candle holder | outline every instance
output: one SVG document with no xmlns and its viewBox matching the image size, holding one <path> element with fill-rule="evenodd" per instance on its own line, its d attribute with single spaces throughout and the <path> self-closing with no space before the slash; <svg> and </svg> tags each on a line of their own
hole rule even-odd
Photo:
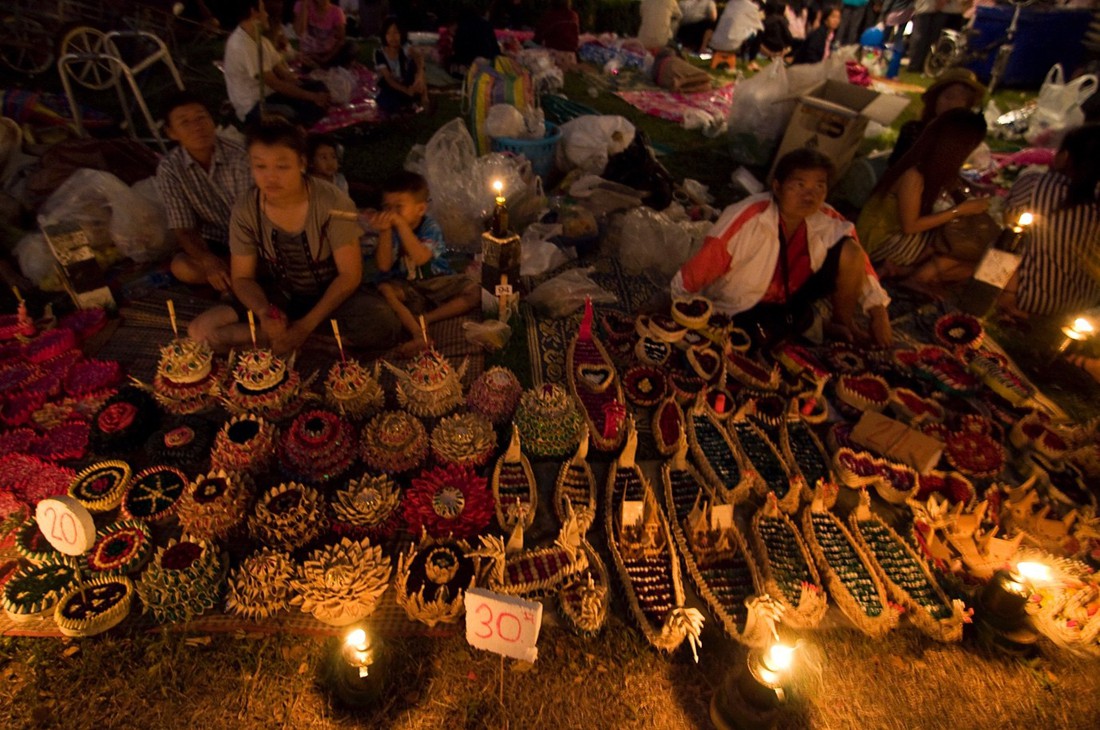
<svg viewBox="0 0 1100 730">
<path fill-rule="evenodd" d="M 777 641 L 764 649 L 750 649 L 745 666 L 741 665 L 730 671 L 712 697 L 710 708 L 710 717 L 713 725 L 720 730 L 757 730 L 774 727 L 778 719 L 782 707 L 786 702 L 785 684 L 789 676 L 797 648 Z"/>
<path fill-rule="evenodd" d="M 389 658 L 381 639 L 370 634 L 363 627 L 351 627 L 337 646 L 335 651 L 330 652 L 324 671 L 324 679 L 333 696 L 348 709 L 361 709 L 370 707 L 378 703 L 387 684 L 389 665 Z"/>
<path fill-rule="evenodd" d="M 505 304 L 508 297 L 518 290 L 520 282 L 520 237 L 510 230 L 506 200 L 503 194 L 503 183 L 499 180 L 493 182 L 495 204 L 488 231 L 482 233 L 482 288 L 500 299 L 501 304 Z"/>
<path fill-rule="evenodd" d="M 1004 569 L 996 572 L 979 595 L 976 616 L 976 626 L 980 638 L 991 647 L 1009 655 L 1026 657 L 1035 653 L 1039 634 L 1029 625 L 1026 606 L 1036 584 L 1050 579 L 1050 569 L 1041 563 L 1020 562 L 1012 569 Z"/>
<path fill-rule="evenodd" d="M 1064 338 L 1056 352 L 1056 357 L 1064 354 L 1071 344 L 1075 342 L 1082 342 L 1090 338 L 1095 332 L 1095 328 L 1092 322 L 1088 318 L 1079 316 L 1071 324 L 1060 327 Z"/>
</svg>

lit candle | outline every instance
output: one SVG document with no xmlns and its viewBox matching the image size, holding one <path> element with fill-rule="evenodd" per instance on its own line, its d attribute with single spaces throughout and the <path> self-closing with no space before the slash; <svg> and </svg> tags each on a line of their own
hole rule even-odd
<svg viewBox="0 0 1100 730">
<path fill-rule="evenodd" d="M 1085 340 L 1092 336 L 1095 332 L 1095 327 L 1089 319 L 1082 316 L 1075 318 L 1071 324 L 1061 327 L 1061 331 L 1064 335 L 1064 339 L 1057 352 L 1059 354 L 1063 353 L 1072 342 L 1080 342 Z"/>
<path fill-rule="evenodd" d="M 361 628 L 354 628 L 345 637 L 343 652 L 344 659 L 353 667 L 358 668 L 360 678 L 369 676 L 369 668 L 373 662 L 374 658 L 370 639 L 365 630 Z"/>
<path fill-rule="evenodd" d="M 508 216 L 508 212 L 506 206 L 506 200 L 503 194 L 503 182 L 499 179 L 494 181 L 492 185 L 495 195 L 495 206 L 492 217 L 491 226 L 491 232 L 494 237 L 501 238 L 505 238 L 509 227 Z"/>
</svg>

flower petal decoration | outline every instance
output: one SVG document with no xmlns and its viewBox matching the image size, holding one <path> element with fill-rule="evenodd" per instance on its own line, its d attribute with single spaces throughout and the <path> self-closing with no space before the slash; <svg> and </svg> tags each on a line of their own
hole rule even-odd
<svg viewBox="0 0 1100 730">
<path fill-rule="evenodd" d="M 426 470 L 412 480 L 412 486 L 405 493 L 404 511 L 408 528 L 415 533 L 423 531 L 433 537 L 451 537 L 462 540 L 471 538 L 486 528 L 494 514 L 494 504 L 492 494 L 484 477 L 478 476 L 469 465 L 448 465 Z"/>
<path fill-rule="evenodd" d="M 321 409 L 309 409 L 298 415 L 282 435 L 277 453 L 280 469 L 287 478 L 312 484 L 325 484 L 340 477 L 351 467 L 357 456 L 355 431 L 350 423 L 333 412 Z"/>
<path fill-rule="evenodd" d="M 299 607 L 304 613 L 311 613 L 319 620 L 332 626 L 344 626 L 361 620 L 372 613 L 389 584 L 392 568 L 389 558 L 384 556 L 380 547 L 371 545 L 369 538 L 357 542 L 343 537 L 338 543 L 315 550 L 299 568 L 290 585 L 296 594 L 291 600 L 291 605 Z"/>
<path fill-rule="evenodd" d="M 291 582 L 297 569 L 295 564 L 286 553 L 265 548 L 244 558 L 229 578 L 225 603 L 227 612 L 252 620 L 265 619 L 289 607 L 292 594 Z"/>
<path fill-rule="evenodd" d="M 388 539 L 396 532 L 401 523 L 402 516 L 400 511 L 401 495 L 394 480 L 388 475 L 364 475 L 361 479 L 349 481 L 346 487 L 333 495 L 329 505 L 333 520 L 332 529 L 339 534 L 357 539 L 367 536 L 376 542 Z"/>
<path fill-rule="evenodd" d="M 327 528 L 328 522 L 323 498 L 316 489 L 293 482 L 276 485 L 268 490 L 259 498 L 249 524 L 253 537 L 269 547 L 291 551 L 301 548 L 319 537 Z"/>
<path fill-rule="evenodd" d="M 146 613 L 150 613 L 158 623 L 190 621 L 217 603 L 225 574 L 223 557 L 214 544 L 202 539 L 173 540 L 157 550 L 136 586 Z"/>
<path fill-rule="evenodd" d="M 499 366 L 494 366 L 478 377 L 471 386 L 467 398 L 467 404 L 470 409 L 486 417 L 494 424 L 500 424 L 510 420 L 519 402 L 523 389 L 515 374 L 509 369 Z"/>
</svg>

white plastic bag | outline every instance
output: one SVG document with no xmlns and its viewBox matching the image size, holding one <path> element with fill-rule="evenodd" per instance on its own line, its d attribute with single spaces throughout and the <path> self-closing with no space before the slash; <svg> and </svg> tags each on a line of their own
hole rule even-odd
<svg viewBox="0 0 1100 730">
<path fill-rule="evenodd" d="M 112 255 L 106 249 L 112 244 L 123 255 L 139 262 L 146 262 L 158 259 L 168 252 L 166 219 L 160 207 L 110 173 L 83 168 L 76 171 L 53 193 L 40 210 L 38 221 L 40 226 L 63 222 L 77 222 L 84 230 L 93 248 L 103 251 L 109 263 Z"/>
<path fill-rule="evenodd" d="M 1086 74 L 1066 83 L 1061 65 L 1057 64 L 1050 69 L 1037 97 L 1037 107 L 1028 124 L 1026 139 L 1031 145 L 1051 147 L 1057 146 L 1064 131 L 1084 123 L 1085 118 L 1081 105 L 1097 91 L 1098 79 L 1096 75 Z"/>
<path fill-rule="evenodd" d="M 613 249 L 627 272 L 637 274 L 654 271 L 663 279 L 670 279 L 688 258 L 711 224 L 705 220 L 696 224 L 686 220 L 676 221 L 665 213 L 642 206 L 615 217 L 612 221 L 607 237 L 609 246 Z M 680 214 L 686 219 L 681 207 Z"/>
<path fill-rule="evenodd" d="M 327 69 L 317 69 L 309 74 L 309 78 L 320 81 L 324 84 L 330 96 L 331 102 L 334 106 L 342 106 L 349 103 L 356 85 L 356 79 L 348 69 L 340 67 L 334 67 Z"/>
<path fill-rule="evenodd" d="M 634 141 L 635 126 L 623 117 L 610 115 L 581 115 L 561 125 L 562 140 L 558 147 L 559 168 L 565 170 L 579 169 L 597 175 L 601 174 L 606 167 L 609 157 L 624 150 Z"/>
<path fill-rule="evenodd" d="M 518 138 L 524 134 L 525 126 L 523 113 L 511 104 L 494 104 L 489 110 L 485 119 L 485 132 L 490 137 L 497 137 Z"/>
<path fill-rule="evenodd" d="M 764 166 L 770 162 L 793 112 L 795 101 L 789 98 L 789 90 L 786 70 L 783 63 L 772 63 L 762 72 L 737 85 L 730 109 L 728 127 L 731 155 L 736 163 L 752 166 Z"/>
<path fill-rule="evenodd" d="M 527 298 L 528 303 L 541 313 L 553 318 L 559 318 L 567 315 L 583 306 L 586 297 L 591 297 L 593 304 L 612 303 L 618 299 L 614 294 L 603 289 L 588 276 L 594 268 L 573 268 L 547 281 L 535 288 Z"/>
<path fill-rule="evenodd" d="M 506 345 L 511 333 L 511 327 L 505 322 L 497 320 L 486 320 L 482 322 L 464 321 L 463 326 L 465 339 L 472 344 L 479 345 L 491 351 L 501 350 Z"/>
<path fill-rule="evenodd" d="M 32 233 L 23 237 L 14 248 L 13 253 L 19 264 L 22 274 L 41 288 L 48 278 L 55 274 L 56 261 L 44 236 L 39 233 Z"/>
<path fill-rule="evenodd" d="M 531 223 L 524 232 L 521 241 L 521 261 L 520 272 L 522 276 L 536 276 L 556 268 L 567 262 L 570 258 L 565 251 L 548 239 L 563 235 L 563 230 L 560 224 Z"/>
</svg>

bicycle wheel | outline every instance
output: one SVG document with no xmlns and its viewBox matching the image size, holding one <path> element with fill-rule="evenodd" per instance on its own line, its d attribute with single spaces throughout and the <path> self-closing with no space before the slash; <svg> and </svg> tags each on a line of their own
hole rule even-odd
<svg viewBox="0 0 1100 730">
<path fill-rule="evenodd" d="M 3 30 L 2 34 L 6 39 L 0 46 L 0 58 L 6 66 L 19 73 L 33 76 L 48 70 L 54 63 L 53 45 L 54 41 L 43 25 L 34 19 L 14 15 L 4 16 L 1 26 Z"/>
<path fill-rule="evenodd" d="M 957 39 L 947 35 L 941 35 L 926 57 L 923 70 L 926 75 L 933 77 L 937 77 L 945 70 L 953 65 L 960 52 Z"/>
</svg>

